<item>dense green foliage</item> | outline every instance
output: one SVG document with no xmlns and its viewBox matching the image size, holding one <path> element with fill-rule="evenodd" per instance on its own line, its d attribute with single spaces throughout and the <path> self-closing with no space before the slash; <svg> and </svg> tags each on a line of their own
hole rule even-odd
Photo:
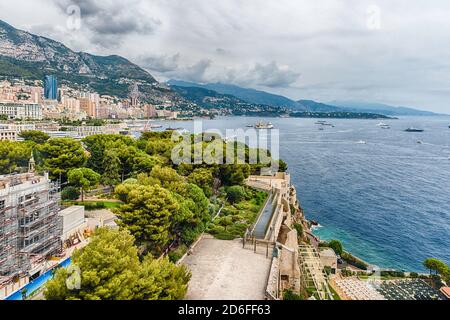
<svg viewBox="0 0 450 320">
<path fill-rule="evenodd" d="M 147 253 L 157 256 L 166 253 L 171 261 L 177 261 L 202 232 L 208 232 L 222 239 L 233 239 L 241 236 L 255 221 L 267 197 L 266 193 L 244 187 L 244 180 L 251 174 L 258 174 L 260 169 L 268 164 L 190 164 L 174 165 L 171 160 L 174 145 L 171 132 L 145 133 L 138 140 L 120 135 L 97 135 L 86 138 L 81 142 L 68 138 L 51 139 L 37 132 L 25 132 L 25 142 L 0 141 L 0 169 L 4 174 L 17 169 L 25 170 L 32 151 L 35 157 L 38 172 L 49 171 L 52 179 L 68 183 L 62 194 L 64 205 L 83 205 L 88 210 L 110 208 L 117 214 L 120 231 L 98 231 L 87 248 L 77 252 L 73 258 L 74 264 L 81 269 L 81 290 L 70 290 L 63 285 L 68 278 L 72 279 L 72 270 L 60 270 L 47 287 L 46 298 L 54 299 L 181 299 L 185 292 L 184 284 L 189 278 L 184 270 L 176 267 L 167 260 L 153 260 Z M 100 183 L 106 187 L 114 187 L 114 193 L 107 198 L 114 197 L 122 201 L 107 203 L 101 200 L 84 202 L 84 192 L 97 187 Z M 196 145 L 204 152 L 214 143 L 214 139 L 209 142 L 202 142 Z M 237 144 L 223 146 L 225 161 L 227 147 L 236 148 Z M 251 150 L 245 146 L 245 155 L 248 159 Z M 212 222 L 222 206 L 221 214 Z M 81 194 L 82 202 L 76 201 Z M 138 293 L 131 288 L 139 288 Z"/>
<path fill-rule="evenodd" d="M 329 247 L 334 250 L 334 252 L 338 255 L 342 255 L 343 253 L 343 246 L 341 242 L 337 240 L 333 240 L 328 243 L 328 245 Z"/>
<path fill-rule="evenodd" d="M 34 130 L 31 130 L 27 131 L 23 131 L 18 135 L 26 141 L 31 141 L 37 144 L 42 144 L 46 142 L 50 139 L 50 136 L 47 134 L 41 131 Z"/>
<path fill-rule="evenodd" d="M 64 200 L 77 200 L 80 196 L 81 193 L 79 188 L 71 186 L 64 188 L 61 193 L 61 199 Z"/>
<path fill-rule="evenodd" d="M 299 238 L 301 239 L 303 236 L 304 229 L 302 224 L 298 223 L 296 223 L 295 222 L 294 227 L 296 230 Z"/>
<path fill-rule="evenodd" d="M 74 169 L 68 172 L 68 180 L 71 185 L 77 187 L 81 189 L 81 193 L 82 201 L 84 201 L 84 192 L 92 189 L 99 185 L 98 184 L 100 180 L 100 175 L 94 171 L 88 168 L 77 168 L 79 169 Z"/>
<path fill-rule="evenodd" d="M 155 166 L 149 174 L 139 174 L 137 179 L 127 181 L 116 187 L 116 193 L 125 204 L 117 209 L 116 213 L 120 218 L 119 224 L 130 231 L 136 238 L 139 244 L 143 245 L 154 253 L 161 253 L 170 242 L 175 241 L 190 244 L 202 230 L 211 217 L 208 208 L 209 202 L 204 193 L 198 186 L 189 183 L 172 168 Z"/>
<path fill-rule="evenodd" d="M 356 267 L 362 270 L 367 270 L 368 266 L 367 264 L 356 257 L 347 252 L 343 252 L 341 256 L 347 263 Z"/>
<path fill-rule="evenodd" d="M 12 172 L 21 167 L 27 167 L 28 162 L 30 158 L 31 152 L 31 148 L 29 144 L 21 142 L 7 141 L 0 141 L 0 174 L 8 174 Z"/>
<path fill-rule="evenodd" d="M 89 244 L 82 250 L 76 251 L 72 257 L 73 267 L 58 270 L 53 279 L 46 284 L 45 297 L 49 300 L 174 300 L 183 299 L 187 290 L 187 285 L 191 275 L 184 266 L 175 266 L 166 259 L 156 260 L 149 256 L 140 261 L 137 248 L 134 244 L 134 238 L 127 232 L 103 228 L 96 231 Z M 74 285 L 69 288 L 67 283 Z"/>
<path fill-rule="evenodd" d="M 283 294 L 283 300 L 289 301 L 290 300 L 307 300 L 307 296 L 295 293 L 291 290 L 285 290 Z"/>
<path fill-rule="evenodd" d="M 232 186 L 226 189 L 226 191 L 228 200 L 233 204 L 237 203 L 243 200 L 246 196 L 246 192 L 243 186 Z"/>
<path fill-rule="evenodd" d="M 433 258 L 428 258 L 423 263 L 426 268 L 430 270 L 430 274 L 434 271 L 436 275 L 440 275 L 445 282 L 450 283 L 450 267 L 445 263 L 437 259 Z"/>
<path fill-rule="evenodd" d="M 58 138 L 49 140 L 44 144 L 40 145 L 38 149 L 43 160 L 43 167 L 50 172 L 50 177 L 55 180 L 61 178 L 62 181 L 66 181 L 68 172 L 71 170 L 83 167 L 87 159 L 87 155 L 80 142 L 69 138 Z"/>
<path fill-rule="evenodd" d="M 245 192 L 245 197 L 238 202 L 233 203 L 229 202 L 226 202 L 219 217 L 217 217 L 209 227 L 208 232 L 215 236 L 217 239 L 229 240 L 245 236 L 244 235 L 246 230 L 249 229 L 256 220 L 268 196 L 265 192 L 258 191 L 248 188 L 244 188 Z"/>
</svg>

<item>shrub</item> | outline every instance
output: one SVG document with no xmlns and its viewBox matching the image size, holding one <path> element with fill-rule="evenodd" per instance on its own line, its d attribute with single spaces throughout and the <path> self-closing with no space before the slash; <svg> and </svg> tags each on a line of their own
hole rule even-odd
<svg viewBox="0 0 450 320">
<path fill-rule="evenodd" d="M 75 202 L 68 202 L 64 203 L 67 205 L 80 206 L 84 206 L 86 211 L 90 211 L 99 210 L 107 208 L 105 203 L 103 202 L 79 202 L 73 201 Z"/>
<path fill-rule="evenodd" d="M 297 231 L 299 237 L 302 237 L 303 233 L 303 228 L 302 224 L 298 223 L 296 223 L 295 222 L 294 227 Z"/>
<path fill-rule="evenodd" d="M 353 266 L 363 270 L 367 270 L 368 266 L 366 263 L 357 258 L 350 254 L 346 252 L 343 252 L 341 255 L 342 258 L 348 263 Z"/>
<path fill-rule="evenodd" d="M 228 199 L 231 203 L 237 203 L 241 201 L 246 197 L 246 193 L 244 188 L 240 186 L 233 186 L 231 187 L 230 187 L 226 190 Z"/>
<path fill-rule="evenodd" d="M 179 247 L 174 250 L 169 252 L 168 257 L 169 255 L 169 260 L 174 263 L 178 262 L 184 255 L 187 252 L 188 248 L 186 245 L 180 245 Z"/>
<path fill-rule="evenodd" d="M 343 251 L 343 247 L 341 242 L 337 240 L 333 240 L 328 243 L 328 245 L 329 247 L 334 250 L 337 255 L 342 255 Z"/>
<path fill-rule="evenodd" d="M 64 188 L 61 193 L 61 199 L 64 200 L 77 200 L 80 196 L 80 192 L 79 188 L 78 188 L 70 186 L 65 188 Z"/>
<path fill-rule="evenodd" d="M 308 299 L 306 297 L 299 294 L 294 293 L 292 290 L 285 290 L 283 294 L 283 299 L 286 300 L 304 300 Z"/>
</svg>

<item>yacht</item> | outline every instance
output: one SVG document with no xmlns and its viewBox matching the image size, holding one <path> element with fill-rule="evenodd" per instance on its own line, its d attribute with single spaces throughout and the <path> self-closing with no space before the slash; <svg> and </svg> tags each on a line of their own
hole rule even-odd
<svg viewBox="0 0 450 320">
<path fill-rule="evenodd" d="M 271 123 L 270 122 L 266 123 L 262 122 L 258 122 L 255 126 L 255 129 L 261 130 L 264 129 L 274 129 L 274 125 Z"/>
<path fill-rule="evenodd" d="M 358 144 L 367 144 L 367 142 L 362 140 L 361 140 L 356 143 Z"/>
<path fill-rule="evenodd" d="M 406 128 L 405 132 L 424 132 L 424 131 L 423 129 L 413 128 L 415 127 L 411 127 L 407 129 Z"/>
<path fill-rule="evenodd" d="M 383 129 L 390 129 L 390 125 L 389 125 L 385 123 L 382 122 L 378 124 L 379 127 Z"/>
<path fill-rule="evenodd" d="M 181 131 L 185 129 L 183 128 L 175 128 L 169 127 L 164 130 L 166 131 Z"/>
</svg>

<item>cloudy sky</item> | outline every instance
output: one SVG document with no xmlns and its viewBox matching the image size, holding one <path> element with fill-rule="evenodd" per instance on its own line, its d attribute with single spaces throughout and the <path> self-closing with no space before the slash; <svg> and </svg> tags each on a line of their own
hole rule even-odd
<svg viewBox="0 0 450 320">
<path fill-rule="evenodd" d="M 149 70 L 160 82 L 171 78 L 199 82 L 224 82 L 279 93 L 294 99 L 312 99 L 324 102 L 336 100 L 351 100 L 386 103 L 397 105 L 413 106 L 428 110 L 450 113 L 450 2 L 446 0 L 313 0 L 127 0 L 0 0 L 0 18 L 16 27 L 60 41 L 75 50 L 104 55 L 119 54 Z"/>
</svg>

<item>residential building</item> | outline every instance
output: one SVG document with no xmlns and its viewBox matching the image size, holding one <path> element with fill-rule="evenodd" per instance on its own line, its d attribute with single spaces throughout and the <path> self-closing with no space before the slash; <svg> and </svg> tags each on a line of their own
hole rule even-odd
<svg viewBox="0 0 450 320">
<path fill-rule="evenodd" d="M 6 115 L 10 119 L 27 119 L 40 120 L 43 118 L 42 107 L 40 104 L 34 103 L 0 103 L 0 115 Z"/>
</svg>

